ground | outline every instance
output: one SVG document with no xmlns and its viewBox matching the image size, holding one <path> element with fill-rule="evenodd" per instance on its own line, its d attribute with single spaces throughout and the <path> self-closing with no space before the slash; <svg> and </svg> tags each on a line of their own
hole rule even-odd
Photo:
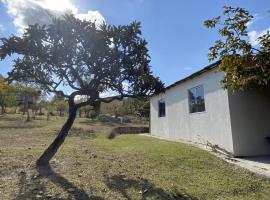
<svg viewBox="0 0 270 200">
<path fill-rule="evenodd" d="M 51 163 L 51 168 L 37 171 L 35 167 L 35 161 L 53 139 L 63 123 L 65 118 L 56 118 L 49 121 L 40 118 L 26 124 L 20 115 L 7 115 L 0 118 L 0 199 L 6 200 L 13 199 L 61 199 L 83 199 L 133 199 L 144 199 L 217 200 L 233 199 L 238 200 L 258 200 L 269 199 L 270 187 L 270 181 L 256 176 L 231 165 L 205 151 L 189 145 L 161 140 L 145 136 L 135 135 L 121 135 L 111 140 L 106 137 L 112 128 L 119 124 L 103 123 L 82 118 L 77 119 L 71 133 Z"/>
</svg>

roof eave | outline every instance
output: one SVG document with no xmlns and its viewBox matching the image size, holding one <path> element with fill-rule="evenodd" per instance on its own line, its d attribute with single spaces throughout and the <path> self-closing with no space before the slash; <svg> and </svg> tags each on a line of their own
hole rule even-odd
<svg viewBox="0 0 270 200">
<path fill-rule="evenodd" d="M 151 97 L 158 95 L 162 93 L 164 93 L 168 90 L 188 80 L 193 79 L 193 78 L 198 76 L 215 68 L 217 68 L 221 61 L 220 60 L 216 62 L 211 64 L 196 72 L 182 79 L 177 81 L 170 85 L 166 87 L 165 88 L 163 92 L 157 93 L 150 96 Z"/>
</svg>

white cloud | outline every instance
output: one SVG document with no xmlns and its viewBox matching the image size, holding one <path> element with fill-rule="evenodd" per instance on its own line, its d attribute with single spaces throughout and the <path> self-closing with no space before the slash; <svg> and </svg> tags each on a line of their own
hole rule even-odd
<svg viewBox="0 0 270 200">
<path fill-rule="evenodd" d="M 19 33 L 22 33 L 24 29 L 28 25 L 38 23 L 42 25 L 45 24 L 49 24 L 51 21 L 51 16 L 59 17 L 66 13 L 72 13 L 80 19 L 84 19 L 94 21 L 98 24 L 100 24 L 105 21 L 104 17 L 97 11 L 92 11 L 90 10 L 86 13 L 80 13 L 77 7 L 68 0 L 1 0 L 4 5 L 6 6 L 8 14 L 13 17 L 13 23 L 17 29 Z"/>
<path fill-rule="evenodd" d="M 4 32 L 4 30 L 5 30 L 3 25 L 1 23 L 0 26 L 0 33 Z"/>
<path fill-rule="evenodd" d="M 259 43 L 258 38 L 262 36 L 268 32 L 266 31 L 270 31 L 270 28 L 268 28 L 261 31 L 259 31 L 253 30 L 248 32 L 248 35 L 250 43 L 254 46 L 257 46 Z M 260 16 L 258 15 L 260 14 L 253 14 L 254 18 L 249 22 L 247 24 L 248 29 L 250 30 L 250 28 L 256 21 L 264 19 L 264 17 Z"/>
<path fill-rule="evenodd" d="M 185 70 L 189 71 L 193 69 L 192 67 L 184 67 L 184 71 Z"/>
<path fill-rule="evenodd" d="M 255 46 L 259 44 L 258 38 L 262 36 L 268 32 L 266 31 L 270 31 L 270 28 L 267 28 L 267 29 L 260 31 L 259 32 L 254 30 L 249 32 L 248 33 L 249 40 L 252 45 Z"/>
<path fill-rule="evenodd" d="M 100 94 L 100 97 L 103 98 L 114 96 L 119 95 L 119 93 L 115 91 L 109 90 L 107 91 L 106 91 Z M 123 90 L 126 91 L 129 89 L 129 83 L 125 81 L 122 83 Z"/>
<path fill-rule="evenodd" d="M 251 27 L 251 25 L 255 23 L 255 22 L 259 20 L 263 19 L 265 18 L 258 15 L 260 14 L 256 13 L 252 16 L 255 17 L 250 21 L 247 23 L 247 27 Z"/>
<path fill-rule="evenodd" d="M 103 98 L 114 96 L 119 95 L 117 92 L 111 91 L 107 91 L 102 93 L 101 92 L 100 97 Z"/>
<path fill-rule="evenodd" d="M 103 24 L 101 23 L 105 22 L 105 20 L 103 16 L 101 15 L 99 11 L 89 11 L 86 13 L 79 13 L 75 16 L 78 18 L 82 20 L 85 20 L 95 22 L 97 24 Z"/>
<path fill-rule="evenodd" d="M 249 27 L 257 21 L 258 20 L 254 19 L 250 21 L 245 25 L 248 27 Z"/>
</svg>

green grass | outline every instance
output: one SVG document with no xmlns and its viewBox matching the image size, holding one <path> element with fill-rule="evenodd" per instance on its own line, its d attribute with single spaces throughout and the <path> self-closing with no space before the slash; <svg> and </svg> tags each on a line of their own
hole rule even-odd
<svg viewBox="0 0 270 200">
<path fill-rule="evenodd" d="M 116 124 L 109 124 L 83 119 L 78 119 L 72 132 L 52 162 L 53 171 L 45 175 L 35 170 L 35 161 L 42 152 L 51 141 L 62 124 L 64 119 L 60 118 L 51 120 L 48 124 L 47 120 L 35 120 L 29 125 L 23 125 L 23 119 L 18 116 L 7 116 L 0 119 L 0 196 L 4 199 L 182 199 L 223 200 L 227 199 L 244 200 L 268 200 L 270 192 L 270 181 L 259 178 L 252 174 L 239 169 L 229 164 L 207 152 L 189 145 L 161 140 L 145 136 L 133 135 L 121 135 L 109 141 L 106 136 Z M 5 122 L 9 123 L 8 127 Z"/>
</svg>

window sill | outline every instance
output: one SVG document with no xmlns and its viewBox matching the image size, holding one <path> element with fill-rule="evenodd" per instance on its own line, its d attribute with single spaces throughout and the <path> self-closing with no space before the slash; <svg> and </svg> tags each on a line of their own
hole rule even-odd
<svg viewBox="0 0 270 200">
<path fill-rule="evenodd" d="M 203 112 L 199 112 L 189 113 L 190 115 L 203 114 L 208 113 L 205 111 L 201 111 Z"/>
</svg>

